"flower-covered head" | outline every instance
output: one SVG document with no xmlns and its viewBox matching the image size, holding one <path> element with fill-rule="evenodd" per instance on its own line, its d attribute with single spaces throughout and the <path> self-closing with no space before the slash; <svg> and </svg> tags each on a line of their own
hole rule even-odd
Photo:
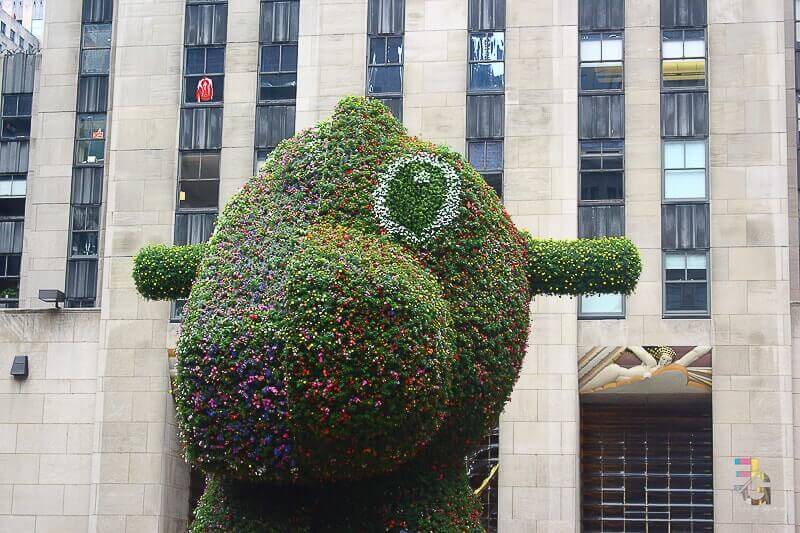
<svg viewBox="0 0 800 533">
<path fill-rule="evenodd" d="M 382 104 L 361 98 L 345 98 L 331 119 L 280 144 L 260 171 L 226 206 L 208 246 L 198 252 L 149 247 L 137 257 L 134 274 L 142 294 L 161 298 L 179 295 L 188 281 L 184 268 L 171 276 L 158 269 L 164 256 L 203 257 L 187 306 L 178 346 L 178 373 L 175 390 L 180 428 L 188 458 L 205 470 L 236 478 L 298 484 L 364 479 L 392 472 L 422 453 L 434 460 L 459 457 L 494 424 L 512 389 L 524 355 L 529 326 L 529 303 L 533 293 L 630 292 L 638 275 L 638 255 L 626 240 L 539 242 L 516 230 L 495 193 L 457 152 L 410 137 Z M 542 267 L 555 257 L 559 265 Z"/>
</svg>

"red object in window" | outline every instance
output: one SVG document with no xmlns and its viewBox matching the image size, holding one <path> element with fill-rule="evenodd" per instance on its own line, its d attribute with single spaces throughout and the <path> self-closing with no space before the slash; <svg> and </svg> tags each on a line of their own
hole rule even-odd
<svg viewBox="0 0 800 533">
<path fill-rule="evenodd" d="M 206 102 L 212 101 L 214 94 L 213 81 L 207 77 L 202 77 L 198 82 L 195 95 L 197 103 Z"/>
</svg>

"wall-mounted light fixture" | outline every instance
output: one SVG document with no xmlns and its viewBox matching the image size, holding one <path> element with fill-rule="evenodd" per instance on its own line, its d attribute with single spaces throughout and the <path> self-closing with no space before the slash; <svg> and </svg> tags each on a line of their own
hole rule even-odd
<svg viewBox="0 0 800 533">
<path fill-rule="evenodd" d="M 18 355 L 14 357 L 10 374 L 16 379 L 22 380 L 27 379 L 29 373 L 28 356 L 26 355 Z"/>
<path fill-rule="evenodd" d="M 59 310 L 59 303 L 65 302 L 65 295 L 63 291 L 52 289 L 39 289 L 38 299 L 47 303 L 55 303 L 55 308 Z"/>
</svg>

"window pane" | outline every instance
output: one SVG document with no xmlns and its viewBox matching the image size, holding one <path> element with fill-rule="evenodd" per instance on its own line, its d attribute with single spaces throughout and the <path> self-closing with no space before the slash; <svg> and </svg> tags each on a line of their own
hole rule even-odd
<svg viewBox="0 0 800 533">
<path fill-rule="evenodd" d="M 581 61 L 588 61 L 597 62 L 602 60 L 601 47 L 601 35 L 581 35 L 580 52 L 580 57 Z"/>
<path fill-rule="evenodd" d="M 71 239 L 72 243 L 71 250 L 71 256 L 92 256 L 97 255 L 98 232 L 73 232 Z"/>
<path fill-rule="evenodd" d="M 11 185 L 11 196 L 25 196 L 26 192 L 26 176 L 17 176 L 13 181 Z"/>
<path fill-rule="evenodd" d="M 13 183 L 12 181 L 13 177 L 11 176 L 0 176 L 0 197 L 5 196 L 12 196 L 12 189 Z"/>
<path fill-rule="evenodd" d="M 621 61 L 623 57 L 623 49 L 622 36 L 617 34 L 612 34 L 608 35 L 605 35 L 602 41 L 602 61 Z"/>
<path fill-rule="evenodd" d="M 3 99 L 3 116 L 13 116 L 17 115 L 17 96 L 4 96 Z"/>
<path fill-rule="evenodd" d="M 503 143 L 499 141 L 486 142 L 486 170 L 501 170 L 503 167 Z"/>
<path fill-rule="evenodd" d="M 81 69 L 82 74 L 109 74 L 110 56 L 110 49 L 101 49 L 99 50 L 86 50 L 82 52 Z"/>
<path fill-rule="evenodd" d="M 684 254 L 667 254 L 664 256 L 665 264 L 665 268 L 668 270 L 678 270 L 683 271 L 686 267 L 686 258 Z"/>
<path fill-rule="evenodd" d="M 470 90 L 498 90 L 504 88 L 504 63 L 479 63 L 470 65 Z"/>
<path fill-rule="evenodd" d="M 286 72 L 291 72 L 296 71 L 297 67 L 297 45 L 283 45 L 281 53 L 281 71 Z"/>
<path fill-rule="evenodd" d="M 676 283 L 668 283 L 666 286 L 666 310 L 674 312 L 680 311 L 699 312 L 707 310 L 707 283 L 694 283 L 690 284 Z"/>
<path fill-rule="evenodd" d="M 705 198 L 706 194 L 705 177 L 705 170 L 666 170 L 665 174 L 664 197 L 667 199 L 684 199 Z"/>
<path fill-rule="evenodd" d="M 663 58 L 680 58 L 684 57 L 683 48 L 683 32 L 679 31 L 663 31 L 662 48 L 662 52 Z"/>
<path fill-rule="evenodd" d="M 186 75 L 195 74 L 202 74 L 205 70 L 205 49 L 201 48 L 187 48 L 186 53 L 186 60 L 185 73 Z"/>
<path fill-rule="evenodd" d="M 32 111 L 32 97 L 31 93 L 26 95 L 21 95 L 17 97 L 17 114 L 20 116 L 30 116 Z"/>
<path fill-rule="evenodd" d="M 494 32 L 492 33 L 470 33 L 470 60 L 475 61 L 504 61 L 504 32 Z"/>
<path fill-rule="evenodd" d="M 92 164 L 104 162 L 104 151 L 105 141 L 77 141 L 77 157 L 79 164 Z"/>
<path fill-rule="evenodd" d="M 580 86 L 581 90 L 617 90 L 622 89 L 623 83 L 623 63 L 582 63 L 580 70 Z"/>
<path fill-rule="evenodd" d="M 701 30 L 699 31 L 686 31 L 684 34 L 684 57 L 697 58 L 701 58 L 705 57 L 705 32 Z"/>
<path fill-rule="evenodd" d="M 296 94 L 296 76 L 293 74 L 267 74 L 261 76 L 260 100 L 275 100 L 294 99 Z"/>
<path fill-rule="evenodd" d="M 208 48 L 206 55 L 206 73 L 215 73 L 224 74 L 224 60 L 225 48 Z"/>
<path fill-rule="evenodd" d="M 185 78 L 185 103 L 211 103 L 222 102 L 224 99 L 224 76 L 193 76 Z"/>
<path fill-rule="evenodd" d="M 695 142 L 689 142 L 685 143 L 685 162 L 686 168 L 706 168 L 706 145 L 704 141 L 697 141 Z"/>
<path fill-rule="evenodd" d="M 607 315 L 621 315 L 623 312 L 623 296 L 619 294 L 600 294 L 602 295 L 581 296 L 581 314 Z"/>
<path fill-rule="evenodd" d="M 180 154 L 180 179 L 198 179 L 200 175 L 201 157 L 203 156 L 199 153 L 187 153 L 185 152 Z"/>
<path fill-rule="evenodd" d="M 685 144 L 681 142 L 670 142 L 664 144 L 664 165 L 665 169 L 680 169 L 685 168 Z"/>
<path fill-rule="evenodd" d="M 21 265 L 21 254 L 16 254 L 7 256 L 6 272 L 6 276 L 15 277 L 20 275 Z"/>
<path fill-rule="evenodd" d="M 705 86 L 705 59 L 676 59 L 663 61 L 663 82 L 665 88 L 680 88 L 701 87 Z"/>
<path fill-rule="evenodd" d="M 615 172 L 581 172 L 581 200 L 600 200 L 623 199 L 623 176 L 622 172 Z"/>
<path fill-rule="evenodd" d="M 261 71 L 263 72 L 278 72 L 280 69 L 280 46 L 262 46 Z"/>
<path fill-rule="evenodd" d="M 220 175 L 220 153 L 204 153 L 202 155 L 200 173 L 200 178 L 205 179 L 219 179 Z"/>
<path fill-rule="evenodd" d="M 79 115 L 78 120 L 78 131 L 77 135 L 79 139 L 89 139 L 100 140 L 105 139 L 105 135 L 106 119 L 105 115 Z"/>
<path fill-rule="evenodd" d="M 110 48 L 111 44 L 111 24 L 85 24 L 83 27 L 83 48 L 87 49 L 94 48 Z"/>
<path fill-rule="evenodd" d="M 387 39 L 386 62 L 392 64 L 401 64 L 403 55 L 402 57 L 403 42 L 402 38 L 398 37 L 392 37 Z"/>
<path fill-rule="evenodd" d="M 2 125 L 2 139 L 12 139 L 29 137 L 31 128 L 31 118 L 11 118 L 9 119 L 4 119 Z"/>
<path fill-rule="evenodd" d="M 386 38 L 378 37 L 371 37 L 369 43 L 370 48 L 369 55 L 369 63 L 375 65 L 381 65 L 386 63 Z"/>
<path fill-rule="evenodd" d="M 687 269 L 694 270 L 700 269 L 701 270 L 705 270 L 707 267 L 707 254 L 687 254 L 686 261 Z"/>
<path fill-rule="evenodd" d="M 205 208 L 214 207 L 218 205 L 219 180 L 190 180 L 181 182 L 180 189 L 179 207 L 183 209 Z"/>
<path fill-rule="evenodd" d="M 485 168 L 485 142 L 471 142 L 468 146 L 468 156 L 470 164 L 476 169 L 480 171 L 480 170 Z"/>
<path fill-rule="evenodd" d="M 396 66 L 388 67 L 370 67 L 369 71 L 368 92 L 372 94 L 393 93 L 400 93 L 402 90 L 402 76 L 401 71 L 402 67 Z"/>
</svg>

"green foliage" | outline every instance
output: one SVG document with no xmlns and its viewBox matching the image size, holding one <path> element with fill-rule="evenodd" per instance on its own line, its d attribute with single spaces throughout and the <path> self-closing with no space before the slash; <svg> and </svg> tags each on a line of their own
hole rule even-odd
<svg viewBox="0 0 800 533">
<path fill-rule="evenodd" d="M 137 290 L 144 298 L 152 300 L 168 300 L 188 297 L 193 283 L 197 275 L 198 268 L 207 248 L 205 244 L 181 246 L 169 246 L 160 244 L 146 246 L 139 251 L 134 259 L 133 276 Z"/>
<path fill-rule="evenodd" d="M 618 293 L 629 295 L 633 292 L 637 284 L 642 267 L 639 252 L 630 240 L 622 237 L 575 240 L 534 239 L 527 235 L 527 261 L 531 290 L 533 294 L 559 295 L 599 294 Z"/>
<path fill-rule="evenodd" d="M 138 290 L 148 298 L 184 297 L 200 265 L 186 308 L 177 350 L 178 360 L 174 391 L 178 422 L 188 461 L 214 477 L 198 509 L 194 531 L 422 531 L 449 532 L 477 531 L 478 505 L 467 486 L 462 459 L 496 421 L 510 395 L 525 354 L 529 323 L 529 303 L 533 293 L 631 292 L 641 267 L 636 250 L 624 238 L 583 242 L 535 241 L 517 230 L 494 193 L 459 153 L 406 136 L 403 128 L 378 101 L 352 97 L 342 100 L 332 118 L 279 144 L 261 170 L 225 207 L 209 247 L 146 247 L 136 258 L 134 272 Z"/>
<path fill-rule="evenodd" d="M 450 393 L 452 354 L 451 319 L 437 280 L 389 238 L 362 234 L 356 230 L 324 225 L 313 227 L 288 266 L 285 322 L 280 329 L 286 352 L 284 372 L 289 403 L 292 407 L 289 429 L 298 444 L 299 463 L 320 478 L 339 479 L 390 472 L 422 450 L 441 425 L 441 416 Z"/>
</svg>

